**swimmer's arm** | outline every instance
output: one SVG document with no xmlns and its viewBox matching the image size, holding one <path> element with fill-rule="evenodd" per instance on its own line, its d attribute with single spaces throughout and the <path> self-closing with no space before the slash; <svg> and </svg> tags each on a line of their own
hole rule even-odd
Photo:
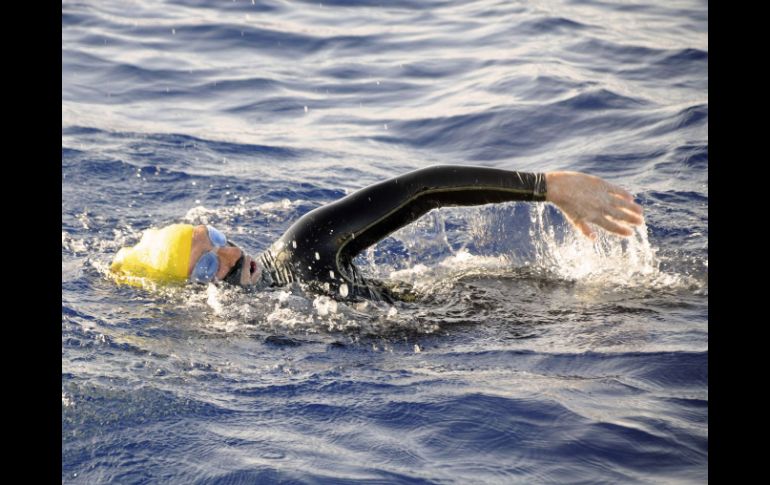
<svg viewBox="0 0 770 485">
<path fill-rule="evenodd" d="M 570 222 L 582 233 L 591 239 L 596 239 L 596 234 L 588 223 L 592 223 L 612 233 L 628 237 L 634 232 L 630 226 L 643 223 L 642 207 L 634 201 L 633 197 L 629 192 L 598 177 L 577 172 L 547 172 L 545 176 L 547 188 L 546 199 L 560 208 Z"/>
<path fill-rule="evenodd" d="M 340 236 L 339 253 L 351 258 L 395 231 L 413 222 L 434 208 L 450 206 L 470 206 L 513 201 L 550 201 L 562 210 L 569 221 L 588 237 L 594 238 L 595 234 L 588 223 L 593 223 L 613 233 L 627 236 L 633 232 L 627 225 L 642 223 L 641 207 L 634 203 L 630 193 L 597 177 L 575 172 L 530 173 L 481 167 L 438 165 L 414 171 L 362 189 L 315 212 L 312 216 L 314 226 L 334 229 L 334 234 Z"/>
<path fill-rule="evenodd" d="M 397 230 L 413 222 L 432 209 L 450 206 L 470 206 L 513 201 L 546 201 L 546 185 L 545 174 L 521 172 L 483 167 L 444 165 L 436 165 L 408 173 L 362 189 L 324 208 L 318 215 L 317 222 L 322 222 L 325 213 L 332 219 L 344 218 L 351 222 L 343 233 L 351 235 L 344 239 L 341 247 L 350 258 Z M 340 217 L 343 214 L 355 215 L 350 217 Z"/>
</svg>

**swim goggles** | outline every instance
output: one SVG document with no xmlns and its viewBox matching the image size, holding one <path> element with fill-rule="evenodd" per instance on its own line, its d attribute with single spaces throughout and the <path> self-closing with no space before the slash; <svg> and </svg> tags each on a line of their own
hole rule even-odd
<svg viewBox="0 0 770 485">
<path fill-rule="evenodd" d="M 236 245 L 228 241 L 225 235 L 218 230 L 210 226 L 206 226 L 208 231 L 208 235 L 215 249 L 204 253 L 198 260 L 189 278 L 191 282 L 203 283 L 212 282 L 219 269 L 219 260 L 216 253 L 216 248 L 222 247 L 226 245 L 237 247 Z M 225 278 L 226 278 L 237 269 L 238 263 L 231 270 Z M 243 260 L 239 258 L 239 263 Z"/>
</svg>

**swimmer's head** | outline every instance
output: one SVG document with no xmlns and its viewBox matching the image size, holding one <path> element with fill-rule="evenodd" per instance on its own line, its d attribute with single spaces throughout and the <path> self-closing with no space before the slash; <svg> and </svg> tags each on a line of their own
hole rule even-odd
<svg viewBox="0 0 770 485">
<path fill-rule="evenodd" d="M 175 224 L 159 229 L 149 229 L 145 231 L 140 242 L 135 246 L 122 248 L 115 257 L 111 266 L 111 271 L 117 275 L 133 278 L 142 278 L 159 283 L 166 283 L 183 282 L 187 279 L 193 234 L 193 226 L 186 224 Z"/>
<path fill-rule="evenodd" d="M 120 282 L 143 285 L 147 281 L 155 283 L 166 284 L 192 282 L 198 283 L 219 282 L 223 281 L 243 286 L 250 286 L 258 282 L 261 275 L 261 266 L 232 242 L 228 241 L 224 234 L 210 226 L 182 224 L 175 224 L 159 229 L 150 229 L 145 232 L 140 242 L 136 246 L 123 248 L 117 253 L 111 266 L 112 271 Z"/>
</svg>

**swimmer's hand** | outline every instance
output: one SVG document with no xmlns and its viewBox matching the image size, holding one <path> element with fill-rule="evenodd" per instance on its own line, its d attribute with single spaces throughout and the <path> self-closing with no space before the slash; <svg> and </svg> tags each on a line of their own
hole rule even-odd
<svg viewBox="0 0 770 485">
<path fill-rule="evenodd" d="M 576 172 L 549 172 L 545 174 L 547 189 L 546 200 L 553 203 L 563 211 L 567 218 L 579 231 L 592 240 L 596 239 L 596 234 L 588 223 L 593 223 L 612 233 L 627 237 L 634 233 L 630 226 L 643 224 L 642 207 L 634 201 L 633 197 L 629 192 L 598 177 Z"/>
</svg>

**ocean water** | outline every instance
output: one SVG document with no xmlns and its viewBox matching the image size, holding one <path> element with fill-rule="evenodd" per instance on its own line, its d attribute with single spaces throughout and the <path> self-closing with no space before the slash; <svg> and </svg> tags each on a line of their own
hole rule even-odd
<svg viewBox="0 0 770 485">
<path fill-rule="evenodd" d="M 62 483 L 706 483 L 708 478 L 708 11 L 706 1 L 292 1 L 64 1 L 62 8 Z M 301 215 L 371 183 L 434 163 L 478 165 L 529 171 L 574 170 L 601 176 L 632 191 L 645 210 L 646 224 L 627 240 L 604 235 L 594 244 L 578 236 L 553 205 L 520 203 L 436 210 L 357 258 L 364 274 L 411 283 L 428 296 L 413 304 L 342 303 L 292 287 L 247 294 L 228 288 L 136 288 L 116 285 L 105 270 L 118 248 L 136 242 L 143 229 L 175 222 L 211 223 L 252 253 L 260 253 Z"/>
</svg>

